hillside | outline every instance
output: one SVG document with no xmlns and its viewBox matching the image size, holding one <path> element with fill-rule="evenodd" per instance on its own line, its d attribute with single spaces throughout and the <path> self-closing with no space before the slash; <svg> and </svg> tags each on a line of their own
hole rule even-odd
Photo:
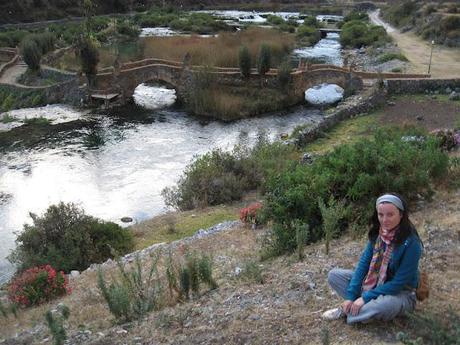
<svg viewBox="0 0 460 345">
<path fill-rule="evenodd" d="M 189 301 L 171 305 L 149 314 L 138 322 L 116 324 L 97 287 L 97 272 L 94 267 L 71 279 L 72 294 L 44 305 L 20 311 L 17 317 L 0 318 L 0 344 L 50 344 L 52 340 L 44 321 L 44 312 L 62 303 L 70 307 L 70 317 L 67 323 L 68 344 L 114 345 L 123 344 L 381 344 L 395 344 L 397 332 L 419 332 L 424 329 L 412 324 L 408 318 L 400 318 L 388 323 L 372 323 L 350 327 L 341 321 L 325 322 L 320 317 L 322 312 L 340 302 L 326 284 L 327 272 L 334 267 L 353 268 L 364 246 L 365 238 L 350 231 L 332 242 L 330 255 L 326 255 L 324 243 L 320 242 L 306 247 L 303 252 L 305 258 L 299 262 L 297 255 L 286 255 L 260 262 L 260 253 L 268 228 L 260 228 L 253 230 L 239 223 L 222 227 L 219 232 L 160 246 L 166 254 L 170 249 L 175 253 L 182 251 L 184 247 L 213 255 L 215 275 L 219 288 L 209 291 L 203 291 Z M 458 288 L 460 284 L 458 256 L 460 252 L 460 190 L 457 185 L 449 189 L 447 180 L 435 186 L 436 192 L 432 200 L 420 199 L 413 204 L 411 217 L 419 231 L 425 244 L 426 260 L 423 265 L 430 275 L 431 295 L 428 300 L 417 305 L 417 315 L 445 314 L 449 307 L 459 314 Z M 459 103 L 448 101 L 446 96 L 438 95 L 436 99 L 431 96 L 399 97 L 392 100 L 392 104 L 370 115 L 347 120 L 305 149 L 318 153 L 369 134 L 370 129 L 382 124 L 407 125 L 418 123 L 427 129 L 458 126 Z M 164 222 L 163 216 L 138 225 L 133 231 L 140 232 L 146 241 L 159 231 L 159 221 Z M 184 213 L 185 217 L 195 220 L 213 213 L 212 209 Z M 118 274 L 114 262 L 103 265 L 105 275 L 113 277 Z M 144 253 L 145 266 L 151 260 L 147 249 Z M 426 106 L 432 103 L 440 110 L 432 115 L 433 109 Z M 451 156 L 460 157 L 458 149 Z M 436 330 L 436 324 L 432 323 L 431 329 Z"/>
</svg>

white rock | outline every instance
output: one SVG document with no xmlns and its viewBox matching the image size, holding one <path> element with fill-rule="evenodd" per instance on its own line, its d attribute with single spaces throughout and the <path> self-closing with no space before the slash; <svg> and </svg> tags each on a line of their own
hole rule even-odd
<svg viewBox="0 0 460 345">
<path fill-rule="evenodd" d="M 322 85 L 315 86 L 305 91 L 305 100 L 311 104 L 316 105 L 322 105 L 333 104 L 343 99 L 344 89 L 337 85 L 333 84 L 320 84 Z"/>
<path fill-rule="evenodd" d="M 73 278 L 75 278 L 79 276 L 80 274 L 81 273 L 77 270 L 71 270 L 70 272 L 70 276 Z"/>
<path fill-rule="evenodd" d="M 140 84 L 135 90 L 133 96 L 135 103 L 147 109 L 157 109 L 165 107 L 170 106 L 175 103 L 177 98 L 175 89 L 170 89 L 159 87 L 148 86 L 144 84 Z"/>
</svg>

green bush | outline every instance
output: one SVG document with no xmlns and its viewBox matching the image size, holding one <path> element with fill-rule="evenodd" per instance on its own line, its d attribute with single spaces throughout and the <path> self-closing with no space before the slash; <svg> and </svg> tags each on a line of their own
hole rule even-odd
<svg viewBox="0 0 460 345">
<path fill-rule="evenodd" d="M 410 328 L 408 332 L 399 332 L 397 335 L 397 339 L 406 345 L 421 345 L 425 344 L 436 345 L 458 345 L 460 337 L 460 315 L 451 308 L 448 308 L 447 312 L 435 314 L 429 312 L 425 312 L 422 314 L 415 313 L 409 314 Z"/>
<path fill-rule="evenodd" d="M 244 193 L 262 187 L 267 176 L 279 172 L 287 165 L 291 164 L 290 158 L 295 154 L 295 149 L 280 143 L 271 144 L 262 138 L 257 145 L 252 149 L 242 146 L 235 148 L 232 153 L 222 151 L 218 149 L 196 158 L 185 170 L 176 187 L 165 188 L 162 192 L 166 204 L 180 210 L 185 210 L 212 205 L 216 205 L 241 199 Z"/>
<path fill-rule="evenodd" d="M 448 157 L 440 150 L 438 140 L 430 136 L 424 142 L 416 141 L 407 141 L 403 136 L 409 134 L 394 130 L 376 132 L 373 139 L 363 139 L 352 145 L 345 145 L 337 148 L 332 152 L 320 157 L 311 165 L 299 164 L 282 173 L 273 176 L 268 182 L 264 207 L 266 218 L 274 222 L 271 245 L 275 254 L 293 250 L 296 246 L 295 236 L 295 225 L 297 221 L 309 225 L 308 242 L 317 241 L 325 235 L 321 226 L 323 219 L 318 203 L 319 198 L 326 200 L 332 197 L 337 200 L 344 200 L 344 207 L 350 207 L 351 211 L 342 219 L 340 230 L 345 229 L 347 225 L 352 223 L 365 224 L 373 208 L 373 203 L 377 195 L 387 191 L 398 192 L 410 200 L 414 200 L 418 194 L 431 195 L 430 183 L 434 179 L 443 177 L 447 174 Z"/>
<path fill-rule="evenodd" d="M 160 307 L 162 289 L 160 278 L 158 272 L 158 257 L 153 258 L 147 274 L 143 271 L 143 265 L 140 259 L 137 255 L 133 267 L 128 270 L 120 260 L 117 261 L 119 272 L 118 278 L 113 280 L 108 286 L 106 282 L 104 275 L 100 268 L 98 272 L 98 286 L 111 312 L 119 322 L 128 322 L 141 318 L 149 312 Z"/>
<path fill-rule="evenodd" d="M 267 23 L 274 25 L 280 25 L 285 23 L 285 20 L 282 18 L 276 15 L 269 14 L 266 19 L 267 21 Z"/>
<path fill-rule="evenodd" d="M 117 26 L 116 26 L 118 34 L 125 35 L 131 37 L 137 38 L 138 37 L 140 32 L 140 28 L 137 26 L 132 24 L 130 21 L 126 20 L 121 20 L 123 21 L 117 21 Z"/>
<path fill-rule="evenodd" d="M 398 53 L 386 53 L 381 55 L 377 58 L 377 59 L 379 63 L 382 63 L 393 60 L 398 60 L 406 62 L 409 60 L 402 54 Z"/>
<path fill-rule="evenodd" d="M 259 50 L 257 68 L 259 75 L 263 76 L 264 75 L 270 70 L 271 64 L 271 49 L 269 45 L 265 43 L 262 43 Z"/>
<path fill-rule="evenodd" d="M 68 307 L 63 304 L 59 304 L 57 308 L 57 312 L 53 315 L 53 311 L 49 310 L 45 313 L 45 319 L 48 327 L 53 337 L 53 341 L 54 345 L 63 345 L 67 337 L 66 331 L 64 325 L 64 321 L 68 319 L 70 315 L 70 311 Z"/>
<path fill-rule="evenodd" d="M 370 25 L 363 21 L 357 20 L 354 20 L 347 22 L 342 26 L 342 30 L 340 34 L 340 40 L 342 44 L 346 47 L 360 48 L 366 46 L 378 46 L 385 42 L 389 41 L 390 39 L 383 27 Z"/>
<path fill-rule="evenodd" d="M 26 37 L 21 44 L 21 53 L 23 57 L 24 61 L 28 66 L 31 71 L 40 71 L 40 63 L 42 55 L 42 51 L 35 41 L 29 37 Z"/>
<path fill-rule="evenodd" d="M 29 33 L 28 31 L 20 30 L 9 30 L 11 31 L 0 32 L 0 46 L 11 47 L 15 47 L 19 45 L 20 43 Z"/>
<path fill-rule="evenodd" d="M 417 2 L 413 0 L 406 0 L 401 2 L 397 2 L 392 5 L 386 10 L 383 13 L 384 18 L 394 25 L 398 26 L 402 26 L 408 24 L 412 19 L 414 15 L 418 8 Z"/>
<path fill-rule="evenodd" d="M 287 85 L 290 83 L 291 79 L 291 73 L 292 69 L 289 60 L 286 59 L 286 60 L 282 62 L 278 68 L 277 76 L 278 80 L 279 83 L 282 90 L 286 90 Z"/>
<path fill-rule="evenodd" d="M 91 263 L 101 262 L 114 256 L 113 251 L 119 254 L 124 254 L 130 251 L 134 246 L 132 233 L 111 222 L 105 222 L 85 214 L 83 210 L 71 203 L 67 204 L 61 202 L 57 205 L 51 205 L 41 217 L 30 213 L 33 223 L 32 225 L 25 224 L 24 229 L 18 236 L 16 240 L 17 246 L 9 257 L 10 261 L 19 265 L 20 270 L 39 265 L 50 264 L 58 270 L 69 272 L 73 270 L 85 270 Z"/>
<path fill-rule="evenodd" d="M 81 67 L 82 72 L 85 73 L 88 79 L 88 84 L 92 85 L 93 78 L 97 73 L 97 66 L 99 62 L 99 53 L 96 44 L 92 38 L 88 37 L 81 37 L 77 43 L 77 51 L 78 57 L 80 61 Z"/>
<path fill-rule="evenodd" d="M 354 11 L 345 16 L 343 21 L 344 23 L 356 20 L 363 21 L 368 21 L 369 19 L 368 14 L 365 12 Z"/>
<path fill-rule="evenodd" d="M 241 46 L 239 52 L 239 66 L 241 74 L 244 78 L 248 78 L 250 76 L 251 72 L 251 56 L 249 50 L 246 46 Z"/>
<path fill-rule="evenodd" d="M 314 45 L 315 44 L 321 39 L 321 35 L 317 28 L 316 27 L 303 24 L 303 25 L 299 26 L 296 32 L 296 34 L 297 38 L 301 40 L 304 44 L 310 45 Z"/>
</svg>

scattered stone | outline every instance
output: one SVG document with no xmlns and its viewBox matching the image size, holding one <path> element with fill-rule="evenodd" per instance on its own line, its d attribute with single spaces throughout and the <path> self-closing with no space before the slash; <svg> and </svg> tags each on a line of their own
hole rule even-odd
<svg viewBox="0 0 460 345">
<path fill-rule="evenodd" d="M 452 93 L 452 89 L 449 87 L 448 86 L 445 90 L 446 95 L 447 94 L 451 94 Z"/>
<path fill-rule="evenodd" d="M 123 217 L 122 216 L 121 221 L 125 223 L 129 223 L 133 221 L 133 218 L 129 217 Z"/>
<path fill-rule="evenodd" d="M 423 121 L 424 120 L 423 116 L 419 115 L 417 117 L 416 115 L 416 120 L 419 121 Z"/>
<path fill-rule="evenodd" d="M 243 269 L 237 266 L 234 271 L 236 276 L 239 276 L 241 274 L 242 270 Z"/>
<path fill-rule="evenodd" d="M 290 136 L 286 133 L 281 133 L 280 136 L 281 139 L 284 140 L 288 138 Z"/>
<path fill-rule="evenodd" d="M 395 102 L 391 101 L 387 101 L 387 105 L 390 106 L 394 106 L 395 104 Z"/>
<path fill-rule="evenodd" d="M 460 100 L 460 93 L 455 92 L 457 91 L 452 91 L 449 96 L 448 99 L 451 101 L 456 101 Z"/>
<path fill-rule="evenodd" d="M 119 334 L 127 334 L 128 332 L 128 331 L 124 329 L 119 329 L 121 330 L 117 330 L 116 333 Z"/>
<path fill-rule="evenodd" d="M 253 314 L 249 316 L 249 319 L 252 320 L 256 321 L 261 319 L 261 316 L 256 314 Z"/>
<path fill-rule="evenodd" d="M 313 155 L 307 152 L 305 154 L 304 152 L 301 162 L 307 164 L 312 164 L 314 162 L 314 158 Z"/>
</svg>

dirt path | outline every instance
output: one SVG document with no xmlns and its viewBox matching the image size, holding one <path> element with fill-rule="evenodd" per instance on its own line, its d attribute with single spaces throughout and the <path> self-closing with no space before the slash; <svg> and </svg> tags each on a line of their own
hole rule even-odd
<svg viewBox="0 0 460 345">
<path fill-rule="evenodd" d="M 5 70 L 3 74 L 0 78 L 0 83 L 6 84 L 17 85 L 17 79 L 27 70 L 27 66 L 25 65 L 16 63 L 16 64 Z M 19 85 L 22 86 L 24 85 Z"/>
<path fill-rule="evenodd" d="M 375 24 L 384 27 L 389 35 L 393 38 L 405 56 L 410 60 L 411 64 L 408 73 L 428 73 L 431 48 L 431 44 L 423 40 L 412 32 L 402 33 L 383 21 L 379 15 L 379 10 L 370 13 L 370 20 Z M 434 45 L 430 73 L 435 78 L 443 78 L 460 77 L 460 48 L 450 48 L 439 45 Z"/>
</svg>

